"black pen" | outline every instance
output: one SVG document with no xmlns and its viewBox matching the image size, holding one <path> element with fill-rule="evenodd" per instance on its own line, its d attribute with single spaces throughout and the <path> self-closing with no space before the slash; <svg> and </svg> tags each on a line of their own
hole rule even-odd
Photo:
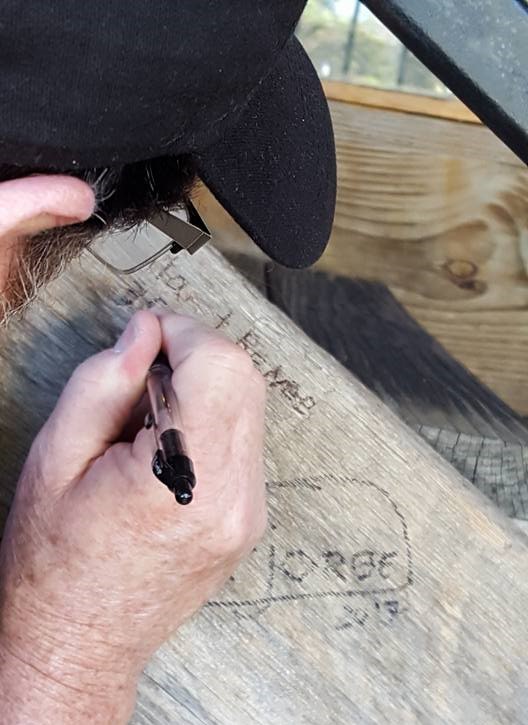
<svg viewBox="0 0 528 725">
<path fill-rule="evenodd" d="M 145 423 L 147 428 L 152 427 L 154 431 L 156 450 L 152 464 L 152 470 L 155 476 L 173 492 L 177 502 L 183 506 L 192 502 L 195 476 L 192 462 L 187 453 L 183 434 L 181 418 L 176 394 L 172 385 L 172 370 L 166 357 L 161 352 L 150 367 L 147 377 L 147 388 L 151 411 Z"/>
</svg>

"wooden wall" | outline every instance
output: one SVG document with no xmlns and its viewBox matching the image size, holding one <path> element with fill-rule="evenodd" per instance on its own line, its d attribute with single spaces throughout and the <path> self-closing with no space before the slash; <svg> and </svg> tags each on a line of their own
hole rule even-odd
<svg viewBox="0 0 528 725">
<path fill-rule="evenodd" d="M 528 415 L 528 171 L 505 146 L 481 125 L 439 119 L 331 101 L 338 153 L 339 190 L 332 242 L 317 267 L 330 273 L 384 282 L 415 319 L 453 355 L 518 412 Z M 209 196 L 203 193 L 198 202 L 216 233 L 219 247 L 251 250 L 251 243 Z"/>
</svg>

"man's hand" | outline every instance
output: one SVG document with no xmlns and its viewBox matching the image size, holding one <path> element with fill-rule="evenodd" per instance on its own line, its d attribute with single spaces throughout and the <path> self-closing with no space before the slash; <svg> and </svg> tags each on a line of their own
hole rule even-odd
<svg viewBox="0 0 528 725">
<path fill-rule="evenodd" d="M 222 586 L 242 558 L 250 552 L 265 529 L 265 494 L 263 470 L 263 429 L 265 386 L 246 353 L 216 333 L 182 316 L 137 312 L 116 347 L 90 358 L 74 372 L 49 420 L 35 440 L 21 476 L 0 552 L 0 644 L 2 723 L 43 723 L 126 722 L 133 706 L 137 677 L 155 649 Z M 192 504 L 179 507 L 170 491 L 152 475 L 153 433 L 142 428 L 126 443 L 123 431 L 130 428 L 133 412 L 144 391 L 146 372 L 161 346 L 174 369 L 173 384 L 179 399 L 189 453 L 194 463 L 197 483 Z"/>
</svg>

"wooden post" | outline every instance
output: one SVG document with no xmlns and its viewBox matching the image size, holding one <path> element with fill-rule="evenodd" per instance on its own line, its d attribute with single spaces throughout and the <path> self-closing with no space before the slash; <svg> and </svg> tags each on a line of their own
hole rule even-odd
<svg viewBox="0 0 528 725">
<path fill-rule="evenodd" d="M 86 356 L 111 342 L 133 310 L 154 303 L 203 317 L 248 350 L 268 381 L 269 397 L 266 456 L 269 487 L 270 524 L 267 537 L 225 590 L 155 655 L 141 682 L 134 723 L 300 724 L 371 723 L 524 723 L 528 709 L 528 539 L 334 360 L 314 345 L 284 316 L 230 268 L 214 250 L 203 250 L 195 258 L 166 258 L 133 278 L 117 278 L 87 255 L 49 289 L 40 306 L 3 335 L 0 426 L 2 502 L 8 505 L 21 461 L 37 428 L 45 419 L 72 368 Z"/>
<path fill-rule="evenodd" d="M 336 139 L 338 162 L 338 201 L 330 245 L 316 267 L 331 274 L 384 283 L 415 320 L 482 381 L 518 413 L 528 416 L 528 170 L 485 126 L 414 115 L 444 113 L 460 119 L 464 116 L 452 113 L 451 101 L 424 99 L 417 106 L 406 94 L 393 92 L 387 103 L 397 98 L 404 113 L 337 102 L 330 103 Z M 224 250 L 250 253 L 257 249 L 209 195 L 202 196 L 202 210 Z M 355 96 L 355 87 L 342 84 L 359 104 L 372 101 Z M 373 103 L 386 103 L 382 96 Z"/>
</svg>

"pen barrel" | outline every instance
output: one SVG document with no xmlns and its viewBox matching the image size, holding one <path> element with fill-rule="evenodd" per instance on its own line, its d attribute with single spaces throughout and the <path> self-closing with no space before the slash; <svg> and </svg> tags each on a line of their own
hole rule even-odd
<svg viewBox="0 0 528 725">
<path fill-rule="evenodd" d="M 180 431 L 179 431 L 174 428 L 163 431 L 161 434 L 159 442 L 167 461 L 169 464 L 172 460 L 176 460 L 182 457 L 187 457 L 187 455 L 183 439 Z"/>
<path fill-rule="evenodd" d="M 182 439 L 178 432 L 174 430 L 165 431 L 161 436 L 161 443 L 165 458 L 166 464 L 170 467 L 174 488 L 182 487 L 186 489 L 187 485 L 191 490 L 195 485 L 195 477 L 193 465 L 185 450 Z"/>
<path fill-rule="evenodd" d="M 186 455 L 183 437 L 183 426 L 177 397 L 172 385 L 172 372 L 170 368 L 162 363 L 156 363 L 150 368 L 147 378 L 147 389 L 149 397 L 156 440 L 159 448 L 164 448 L 161 444 L 161 438 L 164 432 L 174 429 L 178 432 L 181 448 L 180 454 Z"/>
<path fill-rule="evenodd" d="M 150 402 L 152 425 L 155 437 L 156 451 L 153 462 L 153 473 L 173 492 L 178 503 L 185 505 L 191 502 L 193 497 L 192 489 L 195 485 L 195 476 L 192 462 L 188 455 L 183 435 L 183 426 L 177 397 L 172 385 L 172 370 L 164 357 L 160 356 L 151 367 L 147 376 L 147 389 Z"/>
</svg>

